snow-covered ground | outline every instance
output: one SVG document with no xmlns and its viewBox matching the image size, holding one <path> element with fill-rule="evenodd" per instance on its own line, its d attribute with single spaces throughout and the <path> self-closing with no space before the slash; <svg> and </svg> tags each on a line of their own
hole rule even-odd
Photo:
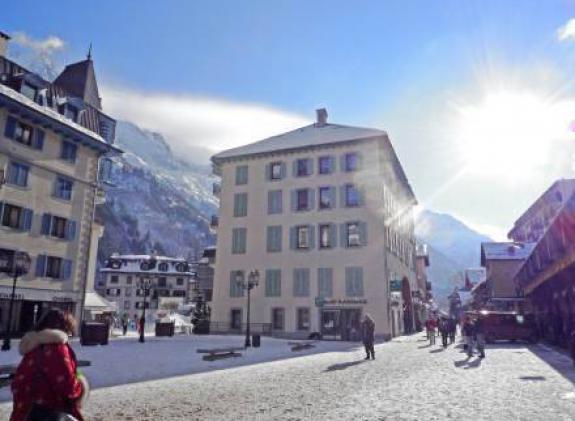
<svg viewBox="0 0 575 421">
<path fill-rule="evenodd" d="M 95 365 L 86 371 L 95 384 L 106 384 L 106 378 L 112 371 L 121 367 L 147 372 L 149 377 L 165 378 L 144 382 L 134 374 L 131 378 L 134 383 L 100 388 L 94 391 L 85 412 L 88 420 L 309 420 L 499 420 L 575 420 L 575 370 L 570 359 L 544 346 L 496 345 L 487 348 L 487 359 L 467 358 L 458 347 L 451 346 L 446 351 L 437 346 L 429 347 L 421 334 L 376 346 L 376 361 L 363 361 L 363 352 L 355 344 L 322 342 L 313 352 L 291 353 L 285 341 L 265 338 L 260 349 L 249 350 L 243 357 L 208 363 L 189 353 L 195 348 L 194 341 L 208 340 L 233 345 L 241 343 L 241 337 L 180 338 L 170 339 L 158 338 L 141 345 L 130 339 L 116 341 L 106 348 L 80 348 L 81 358 L 91 359 Z M 6 419 L 10 409 L 7 403 L 0 406 L 0 419 Z M 111 377 L 118 379 L 128 374 L 116 373 Z M 206 368 L 217 370 L 202 373 Z"/>
</svg>

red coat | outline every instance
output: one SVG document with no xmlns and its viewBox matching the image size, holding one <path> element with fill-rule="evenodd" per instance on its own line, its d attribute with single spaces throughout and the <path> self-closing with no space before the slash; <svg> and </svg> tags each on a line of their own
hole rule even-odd
<svg viewBox="0 0 575 421">
<path fill-rule="evenodd" d="M 23 358 L 17 369 L 12 385 L 13 401 L 13 411 L 10 421 L 24 421 L 34 402 L 51 409 L 68 412 L 79 420 L 83 420 L 79 406 L 85 387 L 77 375 L 77 364 L 75 354 L 67 342 L 68 338 L 65 333 L 57 330 L 44 330 L 39 332 L 29 332 L 21 341 L 20 348 Z"/>
</svg>

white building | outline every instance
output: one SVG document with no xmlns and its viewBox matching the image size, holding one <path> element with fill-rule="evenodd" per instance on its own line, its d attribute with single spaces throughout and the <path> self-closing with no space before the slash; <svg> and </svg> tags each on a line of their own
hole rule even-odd
<svg viewBox="0 0 575 421">
<path fill-rule="evenodd" d="M 108 301 L 116 303 L 117 309 L 119 315 L 127 314 L 130 318 L 140 317 L 145 301 L 146 311 L 146 321 L 151 321 L 155 320 L 158 309 L 162 307 L 162 302 L 178 303 L 183 304 L 188 302 L 190 291 L 190 285 L 193 281 L 194 275 L 190 270 L 190 266 L 184 258 L 174 258 L 162 256 L 138 255 L 125 255 L 113 254 L 106 263 L 106 267 L 101 270 L 105 277 L 105 297 Z M 151 281 L 151 287 L 145 298 L 140 284 L 147 279 Z M 156 264 L 149 264 L 153 259 Z"/>
<path fill-rule="evenodd" d="M 350 339 L 355 336 L 362 314 L 369 313 L 376 321 L 376 335 L 387 338 L 409 329 L 405 324 L 413 324 L 413 309 L 409 308 L 410 300 L 395 299 L 392 307 L 391 282 L 400 288 L 400 296 L 409 297 L 416 282 L 414 257 L 415 251 L 412 210 L 416 200 L 387 134 L 380 130 L 328 124 L 326 111 L 321 109 L 316 123 L 248 145 L 222 152 L 212 157 L 215 173 L 221 176 L 220 207 L 212 310 L 212 322 L 226 323 L 233 331 L 242 329 L 246 319 L 246 298 L 237 281 L 256 268 L 261 275 L 260 285 L 252 291 L 251 322 L 271 325 L 274 335 L 304 337 L 313 332 L 321 332 L 325 338 Z"/>
</svg>

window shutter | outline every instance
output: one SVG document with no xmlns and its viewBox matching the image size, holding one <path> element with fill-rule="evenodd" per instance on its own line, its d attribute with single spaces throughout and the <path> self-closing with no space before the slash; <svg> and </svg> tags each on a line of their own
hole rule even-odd
<svg viewBox="0 0 575 421">
<path fill-rule="evenodd" d="M 19 170 L 17 172 L 17 184 L 20 186 L 27 186 L 28 176 L 29 167 L 25 166 L 19 166 Z"/>
<path fill-rule="evenodd" d="M 290 193 L 290 198 L 291 204 L 290 202 L 292 212 L 298 211 L 297 210 L 297 190 L 291 190 Z"/>
<path fill-rule="evenodd" d="M 342 186 L 340 186 L 339 190 L 340 190 L 339 194 L 340 198 L 340 207 L 344 208 L 345 206 L 346 208 L 346 186 L 344 185 Z"/>
<path fill-rule="evenodd" d="M 36 273 L 35 273 L 37 277 L 43 277 L 45 276 L 46 264 L 46 255 L 39 255 L 37 256 L 36 267 Z"/>
<path fill-rule="evenodd" d="M 269 226 L 268 226 L 266 232 L 267 239 L 266 244 L 266 248 L 267 252 L 269 252 L 273 251 L 274 239 L 273 237 L 274 233 L 273 227 Z"/>
<path fill-rule="evenodd" d="M 360 222 L 359 225 L 359 237 L 360 243 L 362 246 L 366 246 L 367 244 L 367 224 L 364 222 Z"/>
<path fill-rule="evenodd" d="M 354 271 L 356 272 L 355 281 L 356 282 L 355 289 L 357 296 L 364 296 L 363 281 L 363 268 L 359 267 Z"/>
<path fill-rule="evenodd" d="M 311 158 L 310 157 L 307 161 L 307 173 L 308 175 L 312 175 L 314 171 L 314 160 Z"/>
<path fill-rule="evenodd" d="M 67 240 L 72 241 L 75 239 L 76 231 L 76 221 L 72 220 L 68 220 L 66 226 L 67 224 Z"/>
<path fill-rule="evenodd" d="M 363 154 L 360 152 L 356 152 L 357 160 L 357 169 L 359 170 L 363 169 L 364 163 Z"/>
<path fill-rule="evenodd" d="M 315 189 L 308 189 L 308 206 L 307 210 L 313 210 L 315 207 Z"/>
<path fill-rule="evenodd" d="M 365 204 L 365 189 L 362 187 L 355 187 L 357 188 L 358 196 L 358 206 L 364 206 Z"/>
<path fill-rule="evenodd" d="M 283 180 L 286 176 L 286 164 L 285 162 L 281 162 L 280 166 L 281 172 L 281 177 Z"/>
<path fill-rule="evenodd" d="M 62 263 L 61 275 L 61 279 L 65 281 L 69 280 L 71 279 L 72 271 L 72 260 L 66 259 L 64 259 Z"/>
<path fill-rule="evenodd" d="M 32 224 L 33 215 L 33 211 L 30 209 L 23 209 L 23 212 L 21 220 L 21 229 L 26 231 L 30 231 Z"/>
<path fill-rule="evenodd" d="M 333 248 L 337 247 L 337 225 L 332 223 L 328 225 L 330 225 L 330 246 Z"/>
<path fill-rule="evenodd" d="M 337 207 L 336 198 L 336 187 L 332 186 L 329 189 L 330 201 L 332 209 Z"/>
<path fill-rule="evenodd" d="M 309 248 L 310 250 L 315 248 L 315 229 L 314 225 L 308 225 L 308 234 Z"/>
<path fill-rule="evenodd" d="M 336 159 L 334 156 L 330 156 L 329 159 L 329 173 L 331 173 L 335 172 L 336 168 Z"/>
<path fill-rule="evenodd" d="M 295 250 L 297 247 L 297 234 L 296 227 L 290 227 L 289 232 L 291 233 L 289 234 L 290 240 L 290 249 Z"/>
<path fill-rule="evenodd" d="M 346 161 L 346 154 L 342 154 L 341 156 L 340 154 L 340 170 L 341 172 L 345 172 L 346 170 L 346 165 L 345 167 Z"/>
<path fill-rule="evenodd" d="M 275 197 L 274 191 L 268 191 L 268 196 L 267 194 L 268 199 L 267 204 L 267 211 L 268 215 L 273 214 L 274 212 L 274 195 Z"/>
<path fill-rule="evenodd" d="M 43 130 L 39 129 L 35 129 L 34 132 L 34 138 L 33 145 L 35 149 L 41 150 L 43 149 L 44 139 L 45 134 Z"/>
<path fill-rule="evenodd" d="M 271 179 L 271 164 L 269 163 L 265 165 L 265 172 L 264 177 L 266 181 L 272 180 Z"/>
<path fill-rule="evenodd" d="M 293 177 L 297 177 L 297 165 L 298 161 L 297 159 L 292 162 L 292 175 Z"/>
<path fill-rule="evenodd" d="M 17 184 L 18 178 L 18 174 L 17 167 L 12 163 L 11 162 L 8 166 L 7 181 L 8 183 L 13 184 Z"/>
<path fill-rule="evenodd" d="M 344 248 L 348 247 L 347 240 L 347 225 L 346 223 L 342 223 L 341 225 L 340 223 L 340 246 Z"/>
<path fill-rule="evenodd" d="M 7 116 L 4 134 L 7 138 L 13 139 L 15 134 L 16 123 L 17 123 L 16 119 L 11 116 Z"/>
<path fill-rule="evenodd" d="M 52 216 L 49 214 L 43 214 L 42 217 L 41 234 L 44 235 L 48 235 L 50 234 L 51 222 Z"/>
</svg>

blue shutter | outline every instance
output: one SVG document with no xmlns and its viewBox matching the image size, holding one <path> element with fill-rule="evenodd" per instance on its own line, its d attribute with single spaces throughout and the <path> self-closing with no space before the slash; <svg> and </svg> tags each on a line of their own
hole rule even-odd
<svg viewBox="0 0 575 421">
<path fill-rule="evenodd" d="M 21 220 L 20 228 L 23 230 L 28 231 L 31 229 L 33 216 L 33 211 L 30 209 L 23 209 L 23 212 Z"/>
<path fill-rule="evenodd" d="M 46 264 L 46 255 L 39 255 L 37 256 L 36 267 L 36 273 L 35 273 L 37 277 L 43 277 L 45 276 Z"/>
<path fill-rule="evenodd" d="M 11 162 L 8 166 L 7 182 L 11 184 L 17 184 L 18 178 L 18 171 L 16 165 L 12 164 Z"/>
<path fill-rule="evenodd" d="M 67 240 L 72 241 L 75 239 L 76 231 L 76 221 L 72 220 L 68 220 L 67 223 Z"/>
<path fill-rule="evenodd" d="M 337 207 L 336 198 L 336 187 L 332 186 L 330 187 L 329 188 L 329 193 L 331 205 L 332 208 L 336 208 Z"/>
<path fill-rule="evenodd" d="M 290 193 L 291 202 L 290 204 L 292 212 L 298 211 L 297 210 L 297 190 L 291 190 Z"/>
<path fill-rule="evenodd" d="M 332 223 L 330 225 L 329 223 L 330 229 L 330 246 L 333 248 L 337 247 L 337 225 Z"/>
<path fill-rule="evenodd" d="M 314 225 L 308 225 L 308 234 L 309 248 L 310 250 L 315 248 L 315 229 Z"/>
<path fill-rule="evenodd" d="M 71 279 L 72 271 L 72 261 L 68 259 L 64 259 L 62 263 L 61 274 L 61 279 L 65 281 L 69 280 Z"/>
<path fill-rule="evenodd" d="M 294 250 L 297 249 L 297 228 L 295 227 L 290 227 L 289 231 L 290 249 Z"/>
<path fill-rule="evenodd" d="M 7 116 L 4 134 L 7 138 L 13 139 L 15 134 L 16 123 L 17 123 L 16 119 L 10 116 Z"/>
<path fill-rule="evenodd" d="M 267 214 L 269 215 L 274 213 L 274 205 L 275 195 L 274 191 L 268 191 L 267 200 L 268 198 L 267 205 Z"/>
<path fill-rule="evenodd" d="M 342 223 L 340 226 L 340 246 L 345 248 L 348 247 L 347 240 L 347 225 L 346 223 Z"/>
<path fill-rule="evenodd" d="M 307 161 L 307 173 L 308 175 L 312 175 L 314 171 L 314 160 L 311 158 L 310 157 Z"/>
<path fill-rule="evenodd" d="M 27 180 L 28 182 L 28 177 L 29 167 L 21 165 L 18 166 L 17 177 L 17 184 L 24 187 L 28 185 Z"/>
<path fill-rule="evenodd" d="M 329 159 L 329 173 L 331 173 L 335 172 L 336 168 L 336 160 L 334 156 L 330 156 Z"/>
<path fill-rule="evenodd" d="M 364 222 L 360 222 L 359 225 L 359 237 L 360 243 L 362 246 L 366 246 L 367 244 L 367 224 Z"/>
<path fill-rule="evenodd" d="M 346 208 L 346 186 L 344 185 L 342 186 L 340 186 L 339 190 L 340 190 L 339 194 L 340 198 L 339 203 L 340 201 L 340 207 L 344 208 L 345 206 Z"/>
<path fill-rule="evenodd" d="M 39 150 L 43 150 L 44 138 L 45 134 L 43 130 L 39 129 L 34 129 L 34 134 L 33 147 Z"/>
<path fill-rule="evenodd" d="M 43 235 L 49 235 L 50 233 L 51 222 L 52 216 L 49 214 L 43 214 L 42 218 L 41 233 Z"/>
<path fill-rule="evenodd" d="M 307 210 L 313 210 L 315 207 L 315 189 L 308 189 L 308 206 Z"/>
<path fill-rule="evenodd" d="M 271 180 L 271 164 L 269 163 L 265 165 L 265 180 L 267 181 Z"/>
</svg>

